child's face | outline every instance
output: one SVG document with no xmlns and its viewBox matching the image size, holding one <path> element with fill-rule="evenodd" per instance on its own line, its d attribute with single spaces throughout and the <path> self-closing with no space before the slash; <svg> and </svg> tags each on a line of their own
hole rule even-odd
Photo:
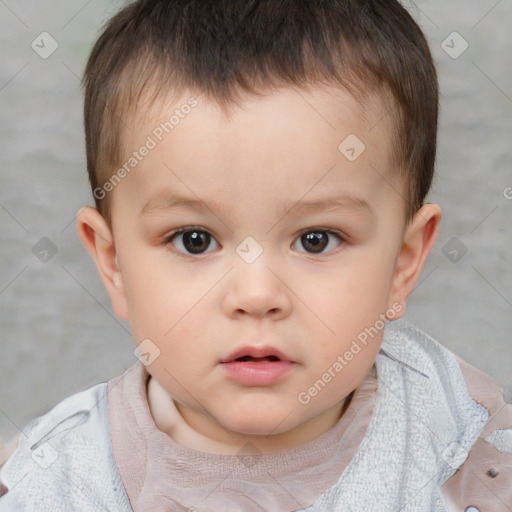
<svg viewBox="0 0 512 512">
<path fill-rule="evenodd" d="M 285 89 L 260 99 L 251 99 L 227 121 L 214 104 L 198 97 L 198 104 L 159 142 L 154 130 L 190 98 L 186 95 L 167 109 L 140 120 L 140 127 L 127 133 L 126 146 L 131 152 L 146 144 L 149 134 L 157 143 L 112 193 L 112 226 L 120 273 L 107 265 L 104 275 L 116 312 L 130 322 L 137 346 L 141 341 L 154 360 L 147 370 L 174 399 L 185 420 L 200 433 L 228 444 L 243 444 L 246 434 L 277 435 L 251 439 L 262 451 L 279 437 L 279 447 L 310 441 L 333 426 L 339 418 L 345 398 L 361 383 L 379 351 L 384 317 L 399 318 L 423 257 L 402 241 L 407 229 L 402 186 L 391 166 L 390 120 L 376 105 L 363 113 L 350 94 L 321 88 L 310 93 Z M 241 382 L 227 374 L 224 359 L 243 346 L 272 346 L 293 362 L 280 378 L 265 375 Z M 189 229 L 186 233 L 169 240 L 177 229 Z M 367 147 L 358 157 L 362 147 L 353 134 Z M 108 249 L 108 235 L 102 241 Z"/>
</svg>

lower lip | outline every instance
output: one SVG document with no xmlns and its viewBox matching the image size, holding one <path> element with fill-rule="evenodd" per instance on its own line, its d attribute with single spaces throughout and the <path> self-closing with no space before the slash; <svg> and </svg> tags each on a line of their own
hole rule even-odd
<svg viewBox="0 0 512 512">
<path fill-rule="evenodd" d="M 255 362 L 249 362 L 235 361 L 227 363 L 221 363 L 221 367 L 227 376 L 243 384 L 251 386 L 267 386 L 273 384 L 290 372 L 294 363 L 290 361 L 281 361 Z"/>
</svg>

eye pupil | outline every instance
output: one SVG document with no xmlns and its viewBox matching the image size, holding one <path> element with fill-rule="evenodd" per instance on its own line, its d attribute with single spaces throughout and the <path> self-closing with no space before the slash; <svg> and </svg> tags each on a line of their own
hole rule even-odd
<svg viewBox="0 0 512 512">
<path fill-rule="evenodd" d="M 328 242 L 328 238 L 327 233 L 323 232 L 311 232 L 302 235 L 301 240 L 304 247 L 311 252 L 318 253 L 324 250 Z"/>
<path fill-rule="evenodd" d="M 200 253 L 207 249 L 209 245 L 210 241 L 210 235 L 205 232 L 194 231 L 191 231 L 183 233 L 183 240 L 185 248 L 190 252 L 196 254 Z"/>
</svg>

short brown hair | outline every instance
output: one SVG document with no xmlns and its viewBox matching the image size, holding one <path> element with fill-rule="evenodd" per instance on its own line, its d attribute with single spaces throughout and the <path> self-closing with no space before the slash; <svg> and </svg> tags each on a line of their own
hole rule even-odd
<svg viewBox="0 0 512 512">
<path fill-rule="evenodd" d="M 108 180 L 122 160 L 122 139 L 129 113 L 135 114 L 141 97 L 150 90 L 156 95 L 196 91 L 217 102 L 224 110 L 236 104 L 244 93 L 255 94 L 279 86 L 305 86 L 309 84 L 341 84 L 357 98 L 375 92 L 386 98 L 395 133 L 391 134 L 394 164 L 405 185 L 408 219 L 419 209 L 431 185 L 435 163 L 438 111 L 438 88 L 436 72 L 425 37 L 409 13 L 395 0 L 138 0 L 126 6 L 109 21 L 92 50 L 83 78 L 85 93 L 84 116 L 88 173 L 97 207 L 110 224 L 111 218 L 107 198 L 98 198 L 94 191 Z"/>
</svg>

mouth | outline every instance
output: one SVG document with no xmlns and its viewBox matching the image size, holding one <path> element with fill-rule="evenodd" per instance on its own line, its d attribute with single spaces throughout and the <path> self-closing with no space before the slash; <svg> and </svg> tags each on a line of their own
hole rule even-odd
<svg viewBox="0 0 512 512">
<path fill-rule="evenodd" d="M 270 386 L 276 384 L 293 370 L 296 366 L 293 361 L 280 351 L 272 347 L 262 347 L 246 346 L 234 351 L 226 358 L 219 363 L 222 371 L 228 378 L 245 386 Z"/>
<path fill-rule="evenodd" d="M 224 359 L 220 361 L 220 363 L 243 362 L 255 363 L 284 361 L 293 362 L 288 356 L 276 348 L 266 345 L 268 346 L 245 346 L 235 350 Z"/>
<path fill-rule="evenodd" d="M 279 361 L 281 360 L 278 356 L 270 355 L 272 356 L 264 357 L 260 357 L 244 356 L 236 358 L 234 361 L 242 362 L 246 362 L 257 363 L 264 362 Z"/>
</svg>

